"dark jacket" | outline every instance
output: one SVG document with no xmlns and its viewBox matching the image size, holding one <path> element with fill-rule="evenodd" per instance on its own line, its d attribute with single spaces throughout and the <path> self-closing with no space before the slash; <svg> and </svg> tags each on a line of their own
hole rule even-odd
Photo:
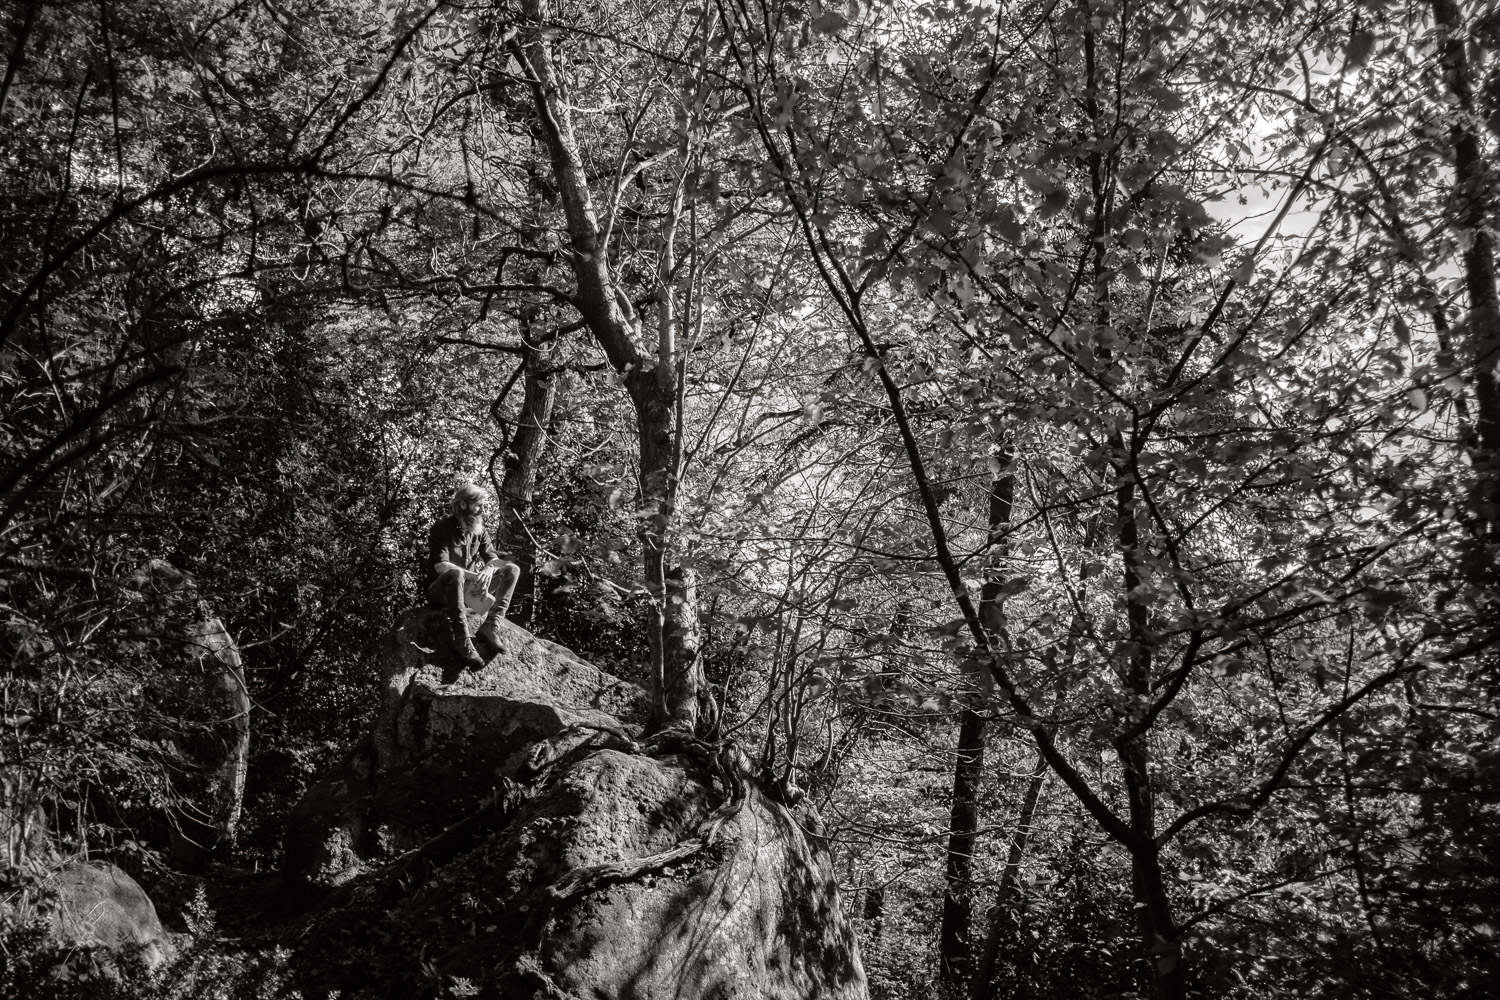
<svg viewBox="0 0 1500 1000">
<path fill-rule="evenodd" d="M 433 526 L 429 535 L 425 582 L 429 584 L 437 577 L 439 564 L 446 562 L 470 572 L 479 572 L 500 558 L 486 532 L 481 531 L 471 535 L 463 533 L 456 517 L 450 515 L 437 521 Z"/>
</svg>

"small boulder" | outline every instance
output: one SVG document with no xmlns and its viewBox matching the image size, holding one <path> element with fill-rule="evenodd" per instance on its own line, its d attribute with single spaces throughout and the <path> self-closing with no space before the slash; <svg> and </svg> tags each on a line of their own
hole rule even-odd
<svg viewBox="0 0 1500 1000">
<path fill-rule="evenodd" d="M 170 959 L 175 951 L 150 898 L 135 880 L 113 864 L 101 862 L 72 862 L 48 876 L 37 887 L 24 893 L 18 902 L 19 916 L 33 915 L 42 917 L 50 928 L 52 942 L 61 949 L 81 952 L 68 966 L 73 974 L 109 973 L 115 960 L 136 956 L 152 971 Z"/>
</svg>

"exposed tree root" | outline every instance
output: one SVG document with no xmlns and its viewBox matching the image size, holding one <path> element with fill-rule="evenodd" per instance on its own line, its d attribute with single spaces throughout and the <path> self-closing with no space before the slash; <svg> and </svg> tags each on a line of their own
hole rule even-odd
<svg viewBox="0 0 1500 1000">
<path fill-rule="evenodd" d="M 635 881 L 697 856 L 715 845 L 725 824 L 742 809 L 748 797 L 747 762 L 734 742 L 710 743 L 676 731 L 666 731 L 642 741 L 641 750 L 653 756 L 680 754 L 694 758 L 707 769 L 724 791 L 724 801 L 698 825 L 694 835 L 657 854 L 575 869 L 555 880 L 543 889 L 523 933 L 533 953 L 546 939 L 563 908 L 575 901 L 605 886 Z"/>
</svg>

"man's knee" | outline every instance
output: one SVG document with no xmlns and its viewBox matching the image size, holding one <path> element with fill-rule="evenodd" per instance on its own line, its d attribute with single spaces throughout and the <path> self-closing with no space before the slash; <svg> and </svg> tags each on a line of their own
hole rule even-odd
<svg viewBox="0 0 1500 1000">
<path fill-rule="evenodd" d="M 489 584 L 489 594 L 496 599 L 508 599 L 513 592 L 520 576 L 520 567 L 510 562 L 504 562 L 497 566 Z"/>
<path fill-rule="evenodd" d="M 449 568 L 438 572 L 427 588 L 428 601 L 435 605 L 441 606 L 447 603 L 448 597 L 456 590 L 461 590 L 463 584 L 464 574 L 462 570 L 455 568 Z"/>
</svg>

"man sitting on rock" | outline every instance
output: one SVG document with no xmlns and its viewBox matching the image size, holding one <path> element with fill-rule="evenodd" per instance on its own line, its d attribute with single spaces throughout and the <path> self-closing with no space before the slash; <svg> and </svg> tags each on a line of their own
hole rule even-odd
<svg viewBox="0 0 1500 1000">
<path fill-rule="evenodd" d="M 464 484 L 457 488 L 453 497 L 451 515 L 437 520 L 429 533 L 426 595 L 429 603 L 448 611 L 454 650 L 462 665 L 471 669 L 481 668 L 485 661 L 478 653 L 469 635 L 464 593 L 469 581 L 477 581 L 495 602 L 476 634 L 497 651 L 503 650 L 499 637 L 499 623 L 505 616 L 519 576 L 519 566 L 500 558 L 484 528 L 483 515 L 486 501 L 484 492 L 475 484 Z"/>
</svg>

